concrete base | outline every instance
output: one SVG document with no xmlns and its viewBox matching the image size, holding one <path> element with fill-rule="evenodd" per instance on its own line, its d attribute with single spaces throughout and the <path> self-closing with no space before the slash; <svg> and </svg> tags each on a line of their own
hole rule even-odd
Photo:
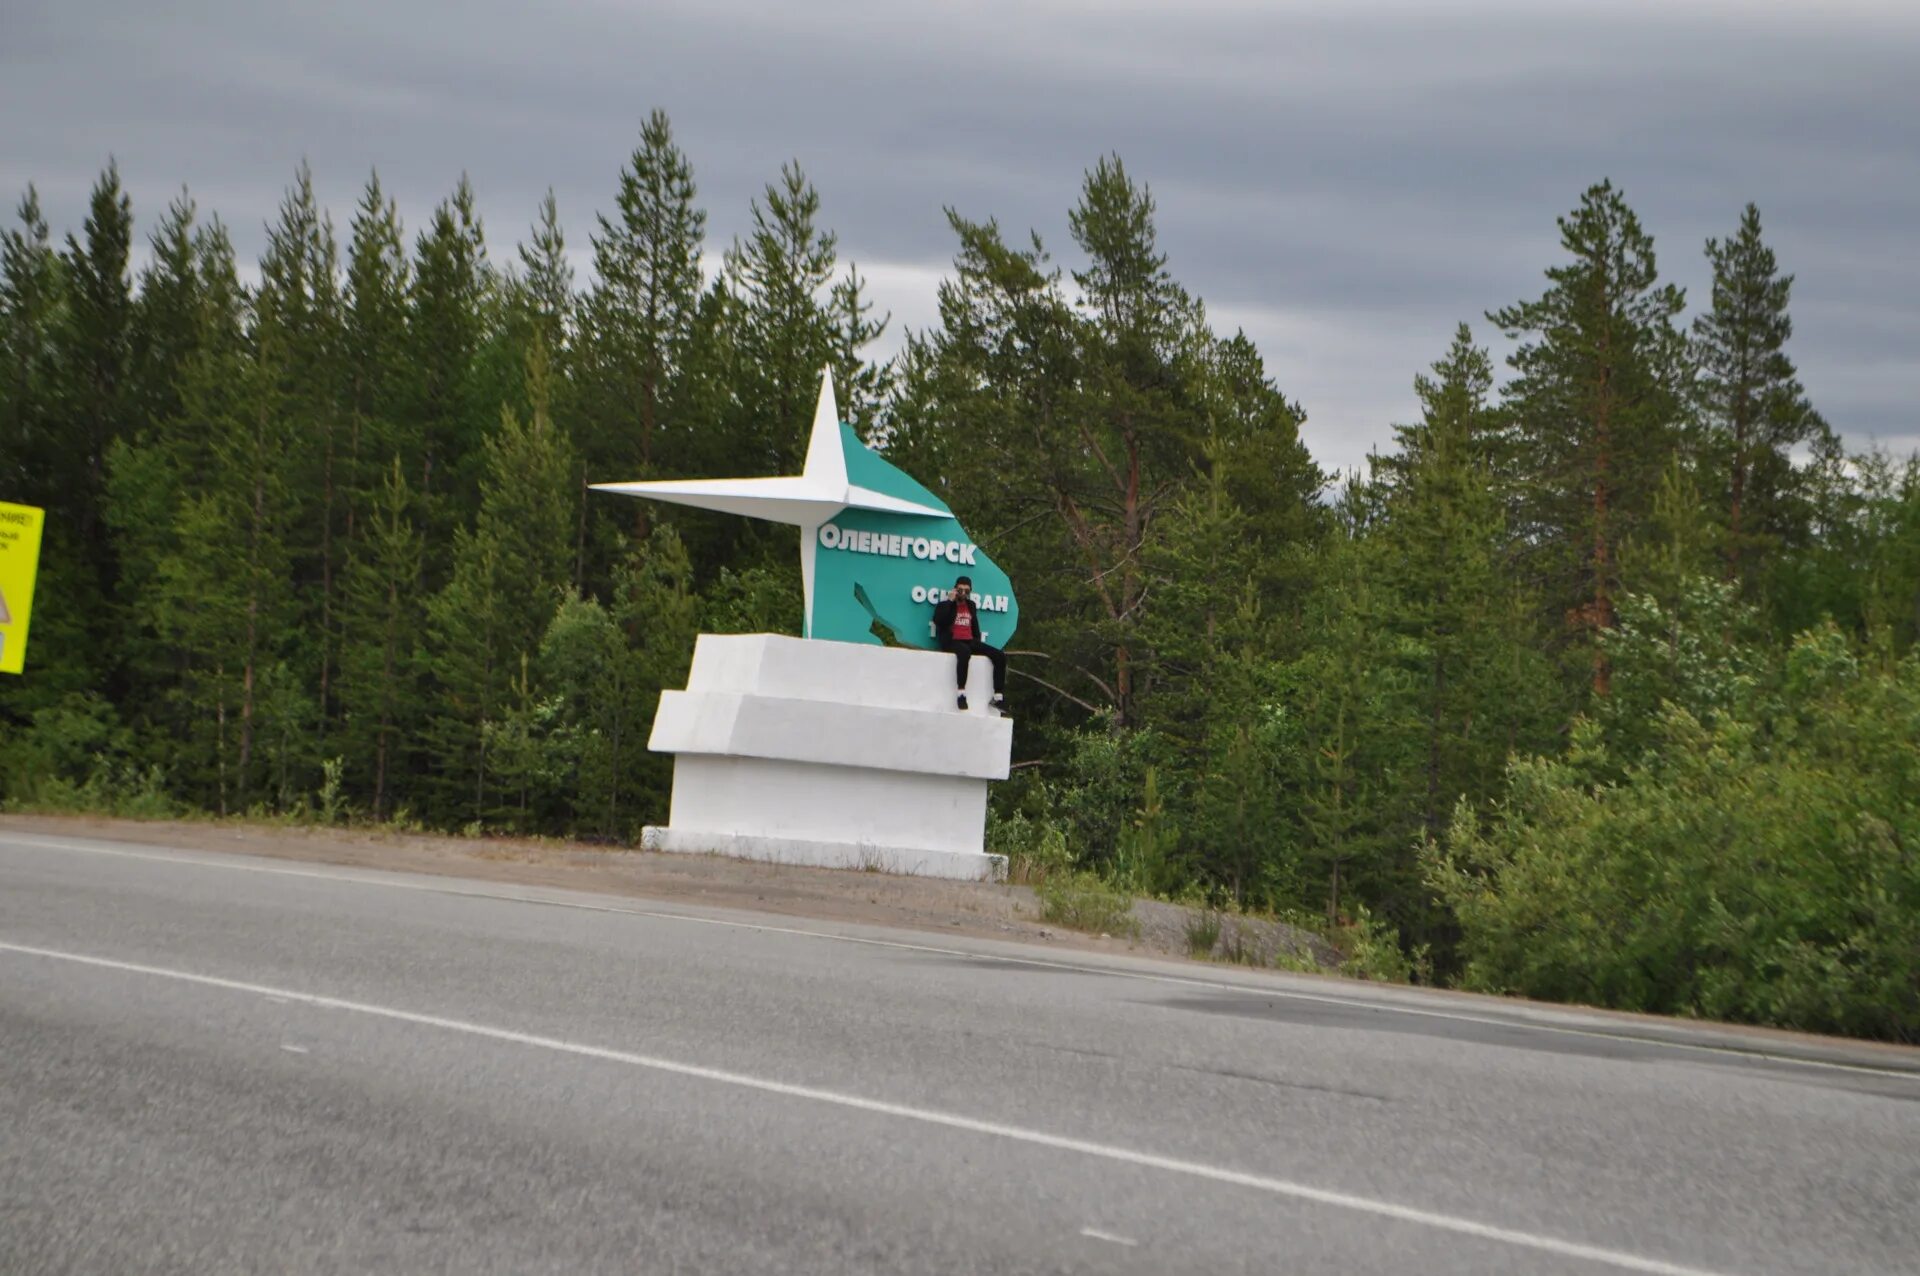
<svg viewBox="0 0 1920 1276">
<path fill-rule="evenodd" d="M 984 710 L 988 679 L 970 677 L 978 692 L 969 712 L 954 709 L 954 661 L 946 654 L 761 634 L 699 637 L 686 691 L 664 691 L 649 742 L 652 750 L 676 754 L 670 825 L 645 830 L 644 845 L 662 851 L 713 853 L 774 862 L 980 880 L 1004 878 L 1005 858 L 983 853 L 987 784 L 1009 772 L 1012 723 Z M 987 662 L 978 659 L 969 675 L 985 675 Z"/>
<path fill-rule="evenodd" d="M 1005 881 L 1007 857 L 988 853 L 873 846 L 869 844 L 685 831 L 669 827 L 649 826 L 643 830 L 643 848 L 666 853 L 712 854 L 774 863 L 870 871 L 974 881 Z"/>
</svg>

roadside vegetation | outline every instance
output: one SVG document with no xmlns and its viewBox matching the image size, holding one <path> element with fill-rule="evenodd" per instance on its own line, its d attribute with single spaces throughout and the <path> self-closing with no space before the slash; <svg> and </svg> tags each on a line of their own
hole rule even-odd
<svg viewBox="0 0 1920 1276">
<path fill-rule="evenodd" d="M 1920 1041 L 1920 656 L 1920 465 L 1846 447 L 1806 394 L 1791 357 L 1791 286 L 1750 204 L 1704 247 L 1698 296 L 1675 287 L 1623 191 L 1604 181 L 1572 196 L 1537 292 L 1515 301 L 1466 295 L 1429 368 L 1380 371 L 1412 382 L 1420 409 L 1360 473 L 1323 473 L 1300 438 L 1307 414 L 1245 334 L 1218 329 L 1161 251 L 1152 192 L 1113 155 L 1096 159 L 1048 243 L 960 205 L 936 323 L 877 360 L 884 325 L 797 164 L 775 174 L 730 245 L 710 244 L 691 159 L 656 112 L 595 215 L 544 202 L 515 246 L 481 223 L 467 182 L 410 224 L 374 176 L 353 210 L 322 209 L 309 172 L 296 170 L 259 262 L 239 263 L 228 228 L 185 194 L 141 223 L 110 165 L 80 227 L 50 227 L 30 186 L 0 244 L 0 497 L 49 511 L 27 676 L 0 684 L 0 800 L 9 808 L 351 823 L 626 844 L 667 809 L 670 767 L 644 747 L 660 689 L 682 685 L 696 633 L 793 630 L 801 604 L 791 539 L 750 522 L 590 495 L 594 480 L 798 471 L 821 366 L 832 365 L 848 423 L 959 510 L 1022 591 L 1012 664 L 1018 770 L 995 790 L 991 833 L 1060 924 L 1124 935 L 1150 901 L 1179 909 L 1178 942 L 1197 955 L 1270 964 L 1307 959 L 1264 935 L 1307 934 L 1356 974 Z"/>
</svg>

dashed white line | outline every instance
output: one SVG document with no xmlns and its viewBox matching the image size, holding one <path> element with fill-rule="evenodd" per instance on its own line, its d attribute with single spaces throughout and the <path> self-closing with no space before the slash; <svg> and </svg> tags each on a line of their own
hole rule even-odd
<svg viewBox="0 0 1920 1276">
<path fill-rule="evenodd" d="M 297 1054 L 305 1054 L 309 1053 L 309 1048 L 291 1043 L 282 1043 L 280 1048 L 286 1052 Z"/>
<path fill-rule="evenodd" d="M 1708 1270 L 1278 1178 L 936 1110 L 486 1025 L 457 1019 L 174 969 L 0 941 L 1 951 L 267 997 L 279 997 L 318 1008 L 349 1012 L 646 1069 L 791 1098 L 796 1098 L 1259 1191 L 1540 1252 L 1658 1276 L 1723 1276 Z"/>
<path fill-rule="evenodd" d="M 1129 1247 L 1137 1246 L 1138 1242 L 1130 1238 L 1088 1227 L 1080 1230 L 1081 1236 Z"/>
</svg>

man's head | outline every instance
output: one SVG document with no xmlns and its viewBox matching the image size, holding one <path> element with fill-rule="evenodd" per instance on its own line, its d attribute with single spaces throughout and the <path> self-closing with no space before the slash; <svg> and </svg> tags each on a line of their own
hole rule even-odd
<svg viewBox="0 0 1920 1276">
<path fill-rule="evenodd" d="M 953 596 L 957 599 L 965 599 L 970 596 L 972 583 L 970 577 L 963 575 L 956 579 L 953 589 Z"/>
</svg>

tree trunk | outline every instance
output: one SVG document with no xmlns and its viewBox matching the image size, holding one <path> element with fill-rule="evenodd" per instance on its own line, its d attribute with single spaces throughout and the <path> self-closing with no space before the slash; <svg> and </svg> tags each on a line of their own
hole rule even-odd
<svg viewBox="0 0 1920 1276">
<path fill-rule="evenodd" d="M 1438 802 L 1440 782 L 1440 740 L 1446 682 L 1446 665 L 1444 652 L 1436 653 L 1429 731 L 1429 743 L 1427 769 L 1427 795 L 1425 821 L 1426 836 L 1430 841 L 1438 837 Z"/>
<path fill-rule="evenodd" d="M 1594 419 L 1593 530 L 1593 561 L 1594 593 L 1587 620 L 1594 634 L 1592 687 L 1595 695 L 1604 697 L 1610 694 L 1611 664 L 1599 635 L 1612 626 L 1614 618 L 1611 582 L 1613 567 L 1609 525 L 1613 452 L 1613 420 L 1612 349 L 1609 326 L 1601 334 L 1598 355 L 1600 361 Z"/>
<path fill-rule="evenodd" d="M 334 585 L 333 528 L 335 497 L 334 473 L 335 457 L 335 428 L 329 412 L 323 457 L 322 586 L 322 613 L 320 631 L 320 658 L 318 706 L 321 736 L 323 741 L 331 718 L 329 705 L 332 683 L 331 673 L 336 654 L 333 627 Z"/>
<path fill-rule="evenodd" d="M 1732 410 L 1732 427 L 1734 450 L 1731 479 L 1727 565 L 1727 578 L 1731 583 L 1739 580 L 1742 550 L 1745 494 L 1749 466 L 1747 448 L 1750 429 L 1750 403 L 1746 388 L 1743 384 L 1736 392 Z"/>
<path fill-rule="evenodd" d="M 247 570 L 247 595 L 242 686 L 241 725 L 238 764 L 238 796 L 243 805 L 246 800 L 253 738 L 254 695 L 259 634 L 260 570 L 264 521 L 265 473 L 265 423 L 261 421 L 258 427 Z"/>
</svg>

